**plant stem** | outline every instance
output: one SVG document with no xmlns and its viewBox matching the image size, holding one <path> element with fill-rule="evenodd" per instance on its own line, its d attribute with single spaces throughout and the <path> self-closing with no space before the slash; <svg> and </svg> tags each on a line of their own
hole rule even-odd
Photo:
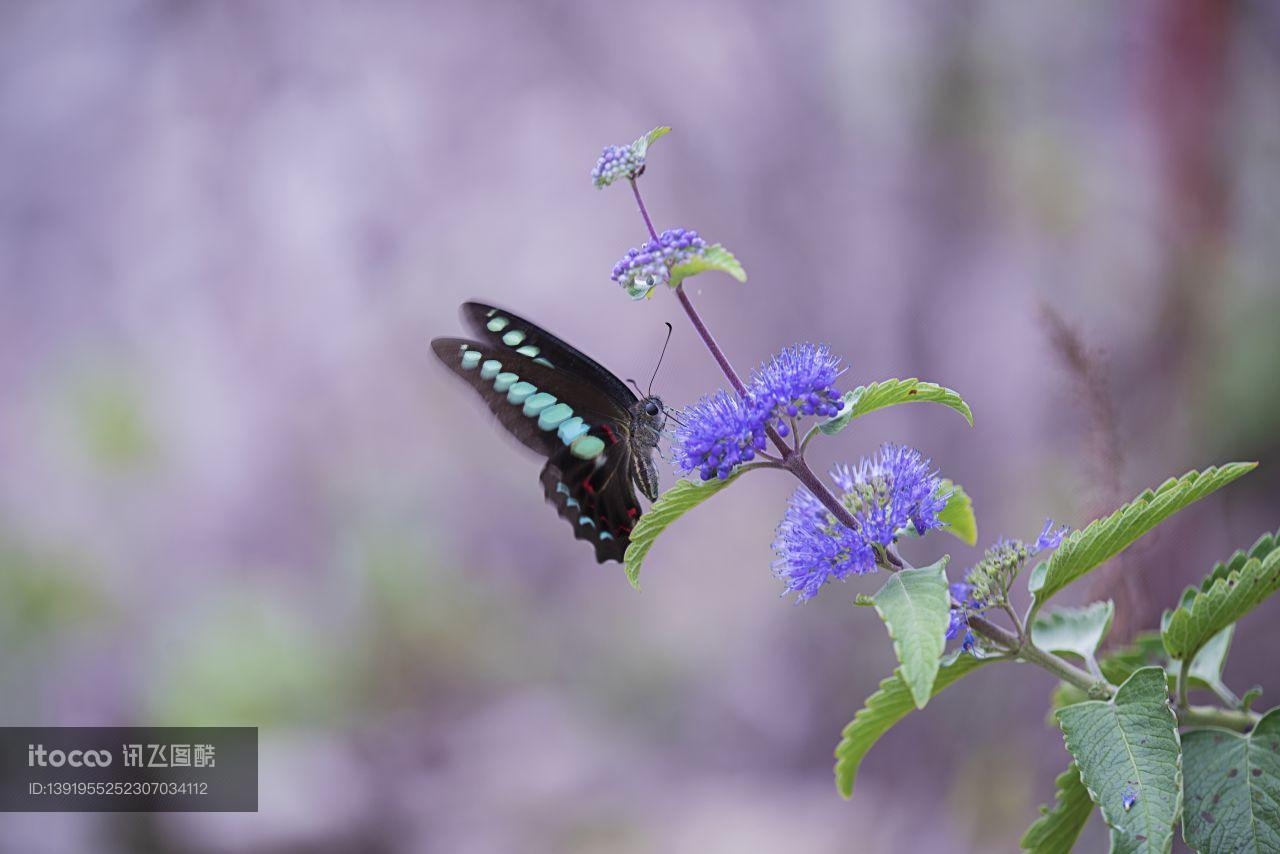
<svg viewBox="0 0 1280 854">
<path fill-rule="evenodd" d="M 658 236 L 639 191 L 637 181 L 634 177 L 629 179 L 632 190 L 641 214 L 652 239 L 657 240 Z"/>
<path fill-rule="evenodd" d="M 833 515 L 836 521 L 856 531 L 860 525 L 850 512 L 808 466 L 798 445 L 788 445 L 772 426 L 766 426 L 766 434 L 779 451 L 784 466 L 796 476 Z M 698 334 L 737 393 L 745 397 L 747 390 L 741 378 L 731 365 L 724 353 L 694 307 L 681 283 L 675 289 L 677 297 Z M 649 233 L 656 239 L 657 235 L 639 190 L 637 181 L 633 178 L 630 182 L 636 201 Z"/>
<path fill-rule="evenodd" d="M 1240 732 L 1249 732 L 1259 719 L 1257 713 L 1203 706 L 1191 706 L 1176 709 L 1178 723 L 1184 726 L 1219 727 Z"/>
<path fill-rule="evenodd" d="M 1177 678 L 1177 705 L 1179 709 L 1184 709 L 1188 708 L 1189 673 L 1190 660 L 1190 656 L 1185 656 L 1181 662 Z"/>
<path fill-rule="evenodd" d="M 767 434 L 780 453 L 784 466 L 795 475 L 832 514 L 838 522 L 856 531 L 861 526 L 850 512 L 812 470 L 800 452 L 790 445 L 771 427 L 766 427 Z M 744 397 L 747 392 L 742 380 L 733 368 L 689 299 L 681 283 L 675 290 L 680 303 L 707 347 L 736 391 Z"/>
<path fill-rule="evenodd" d="M 998 645 L 1015 654 L 1016 658 L 1036 665 L 1096 697 L 1109 698 L 1114 692 L 1113 686 L 1058 656 L 1040 649 L 1027 638 L 1020 638 L 1015 634 L 977 615 L 969 615 L 968 622 L 970 628 Z"/>
<path fill-rule="evenodd" d="M 722 370 L 736 391 L 741 395 L 746 395 L 746 389 L 741 379 L 729 362 L 709 330 L 705 325 L 680 284 L 675 289 L 677 297 L 696 330 Z M 774 444 L 780 444 L 780 439 Z"/>
</svg>

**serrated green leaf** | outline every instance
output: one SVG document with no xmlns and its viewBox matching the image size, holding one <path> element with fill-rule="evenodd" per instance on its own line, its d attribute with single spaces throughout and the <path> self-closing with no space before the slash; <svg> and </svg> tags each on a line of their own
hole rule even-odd
<svg viewBox="0 0 1280 854">
<path fill-rule="evenodd" d="M 845 394 L 841 409 L 835 416 L 819 425 L 821 431 L 829 435 L 836 434 L 845 428 L 851 420 L 873 411 L 897 404 L 912 402 L 936 402 L 948 407 L 962 415 L 972 427 L 973 419 L 969 406 L 954 390 L 913 378 L 904 380 L 892 379 L 861 386 Z"/>
<path fill-rule="evenodd" d="M 679 285 L 684 279 L 702 272 L 711 271 L 720 271 L 728 274 L 740 282 L 745 282 L 747 277 L 745 271 L 735 256 L 720 244 L 713 244 L 702 253 L 691 257 L 687 261 L 674 265 L 671 269 L 668 284 L 673 288 Z"/>
<path fill-rule="evenodd" d="M 1280 588 L 1280 548 L 1276 547 L 1276 535 L 1268 534 L 1261 538 L 1249 552 L 1239 551 L 1227 561 L 1219 563 L 1198 589 L 1190 587 L 1184 594 L 1180 608 L 1167 613 L 1162 620 L 1164 644 L 1170 656 L 1180 660 L 1193 656 L 1215 635 L 1238 620 Z"/>
<path fill-rule="evenodd" d="M 1200 852 L 1280 852 L 1280 709 L 1273 709 L 1260 720 L 1250 735 L 1243 735 L 1223 729 L 1211 728 L 1190 730 L 1182 735 L 1185 809 L 1183 815 L 1183 831 L 1186 842 Z"/>
<path fill-rule="evenodd" d="M 657 537 L 679 517 L 726 487 L 740 475 L 740 471 L 731 475 L 726 479 L 697 483 L 687 480 L 680 480 L 673 487 L 662 494 L 639 520 L 630 534 L 630 542 L 624 555 L 624 566 L 629 581 L 635 589 L 640 590 L 638 579 L 642 563 Z"/>
<path fill-rule="evenodd" d="M 1105 602 L 1095 602 L 1083 608 L 1061 608 L 1037 615 L 1032 623 L 1032 641 L 1044 651 L 1059 653 L 1071 653 L 1087 661 L 1092 659 L 1098 648 L 1109 632 L 1114 614 L 1114 604 L 1109 600 Z"/>
<path fill-rule="evenodd" d="M 1037 566 L 1030 576 L 1030 588 L 1035 597 L 1032 605 L 1033 613 L 1059 591 L 1122 551 L 1169 516 L 1217 490 L 1256 467 L 1257 463 L 1230 463 L 1198 472 L 1190 472 L 1177 479 L 1170 479 L 1154 490 L 1148 490 L 1110 515 L 1068 535 L 1047 561 Z"/>
<path fill-rule="evenodd" d="M 899 669 L 881 682 L 877 691 L 869 697 L 850 723 L 843 729 L 842 738 L 835 751 L 835 778 L 838 791 L 846 799 L 851 797 L 861 761 L 873 745 L 900 720 L 916 708 L 912 694 Z M 988 662 L 957 651 L 942 662 L 932 688 L 932 696 L 936 696 L 964 676 Z"/>
<path fill-rule="evenodd" d="M 1093 810 L 1093 804 L 1081 779 L 1077 764 L 1072 762 L 1064 772 L 1056 778 L 1056 799 L 1052 807 L 1045 805 L 1040 808 L 1042 816 L 1030 826 L 1020 841 L 1022 850 L 1039 854 L 1069 854 Z"/>
<path fill-rule="evenodd" d="M 949 623 L 950 597 L 945 571 L 946 557 L 931 566 L 902 570 L 890 575 L 883 587 L 873 597 L 876 611 L 885 623 L 901 666 L 902 677 L 909 686 L 917 708 L 923 708 L 932 695 L 932 688 L 945 647 L 945 634 Z"/>
<path fill-rule="evenodd" d="M 943 509 L 939 512 L 938 517 L 946 526 L 943 530 L 955 536 L 963 542 L 971 546 L 976 544 L 978 535 L 977 526 L 971 499 L 961 486 L 945 478 L 941 482 L 941 490 L 952 492 Z"/>
<path fill-rule="evenodd" d="M 650 131 L 637 139 L 631 144 L 631 148 L 638 156 L 643 157 L 647 154 L 647 150 L 650 145 L 671 131 L 670 126 L 659 126 Z"/>
<path fill-rule="evenodd" d="M 1182 788 L 1179 741 L 1176 720 L 1168 701 L 1167 676 L 1161 667 L 1145 667 L 1135 672 L 1119 689 L 1111 701 L 1087 701 L 1061 709 L 1056 713 L 1067 747 L 1080 768 L 1082 781 L 1112 830 L 1112 850 L 1116 852 L 1168 852 L 1171 848 L 1174 824 L 1181 808 Z M 1134 798 L 1128 809 L 1124 806 L 1127 794 Z"/>
</svg>

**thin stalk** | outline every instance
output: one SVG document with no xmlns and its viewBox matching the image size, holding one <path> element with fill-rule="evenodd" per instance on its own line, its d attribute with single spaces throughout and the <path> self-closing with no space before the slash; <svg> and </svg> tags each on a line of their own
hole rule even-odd
<svg viewBox="0 0 1280 854">
<path fill-rule="evenodd" d="M 1114 687 L 1057 655 L 1042 650 L 1029 641 L 978 615 L 969 615 L 968 622 L 970 628 L 1010 652 L 1014 653 L 1018 659 L 1031 663 L 1086 691 L 1092 696 L 1108 699 L 1114 692 Z"/>
<path fill-rule="evenodd" d="M 1190 706 L 1176 709 L 1178 723 L 1183 726 L 1206 727 L 1219 727 L 1240 732 L 1249 732 L 1260 718 L 1257 713 L 1203 706 Z"/>
<path fill-rule="evenodd" d="M 1177 704 L 1179 709 L 1188 709 L 1189 674 L 1190 656 L 1185 656 L 1181 662 L 1177 678 Z"/>
<path fill-rule="evenodd" d="M 632 190 L 641 214 L 652 239 L 657 240 L 658 236 L 639 191 L 637 181 L 634 177 L 629 179 Z"/>
</svg>

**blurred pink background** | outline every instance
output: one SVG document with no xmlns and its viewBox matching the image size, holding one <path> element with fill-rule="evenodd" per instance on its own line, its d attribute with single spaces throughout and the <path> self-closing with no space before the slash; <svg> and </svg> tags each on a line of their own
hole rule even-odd
<svg viewBox="0 0 1280 854">
<path fill-rule="evenodd" d="M 0 850 L 30 852 L 598 852 L 1013 850 L 1068 758 L 1045 715 L 1052 678 L 1033 670 L 992 668 L 965 681 L 891 732 L 866 759 L 851 803 L 835 795 L 831 753 L 842 727 L 894 663 L 882 625 L 851 601 L 878 579 L 832 587 L 804 608 L 779 597 L 768 548 L 792 483 L 779 473 L 755 474 L 674 526 L 652 551 L 637 595 L 614 563 L 601 568 L 541 499 L 537 462 L 489 424 L 480 403 L 433 362 L 428 339 L 460 332 L 457 303 L 482 296 L 538 320 L 624 376 L 648 376 L 670 319 L 676 332 L 655 390 L 683 405 L 724 382 L 669 292 L 634 304 L 608 279 L 612 262 L 646 235 L 625 187 L 597 193 L 588 175 L 602 144 L 626 142 L 659 123 L 676 129 L 652 149 L 642 186 L 658 227 L 688 226 L 734 250 L 751 275 L 745 286 L 714 273 L 690 281 L 691 296 L 740 370 L 797 340 L 826 341 L 846 359 L 844 386 L 914 375 L 959 389 L 975 410 L 975 428 L 941 407 L 903 407 L 871 416 L 816 449 L 815 464 L 855 459 L 888 439 L 915 444 L 975 499 L 980 547 L 937 536 L 910 546 L 916 560 L 949 551 L 959 573 L 998 535 L 1034 537 L 1047 515 L 1076 526 L 1172 475 L 1233 459 L 1260 459 L 1259 471 L 1184 513 L 1070 595 L 1116 598 L 1119 636 L 1153 626 L 1184 585 L 1279 523 L 1280 11 L 1271 3 L 1024 4 L 974 1 L 785 4 L 6 2 L 0 11 L 0 716 L 5 724 L 248 724 L 262 727 L 259 814 L 0 815 Z M 1227 681 L 1280 695 L 1275 602 L 1241 623 Z M 1104 844 L 1095 823 L 1080 848 Z"/>
</svg>

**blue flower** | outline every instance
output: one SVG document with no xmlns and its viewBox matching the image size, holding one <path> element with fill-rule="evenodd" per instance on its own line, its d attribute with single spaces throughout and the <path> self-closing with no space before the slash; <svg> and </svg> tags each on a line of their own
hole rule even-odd
<svg viewBox="0 0 1280 854">
<path fill-rule="evenodd" d="M 879 549 L 889 546 L 910 523 L 922 533 L 941 525 L 936 513 L 946 501 L 938 476 L 930 472 L 929 463 L 914 449 L 886 444 L 876 457 L 862 460 L 857 467 L 838 466 L 831 475 L 843 492 L 841 501 L 859 525 L 855 530 L 843 524 L 805 487 L 793 493 L 773 545 L 777 558 L 774 564 L 775 575 L 786 582 L 788 592 L 796 592 L 802 602 L 812 597 L 826 581 L 875 571 Z"/>
<path fill-rule="evenodd" d="M 591 174 L 595 186 L 600 190 L 622 178 L 633 178 L 639 175 L 644 166 L 644 157 L 629 145 L 623 146 L 611 145 L 604 148 Z"/>
<path fill-rule="evenodd" d="M 1130 811 L 1137 801 L 1139 796 L 1138 790 L 1130 782 L 1122 789 L 1122 807 L 1126 812 Z"/>
<path fill-rule="evenodd" d="M 834 579 L 843 579 L 852 574 L 861 575 L 875 570 L 875 555 L 872 549 L 858 533 L 836 521 L 830 512 L 808 489 L 801 487 L 792 495 L 772 547 L 778 556 L 773 565 L 774 575 L 786 583 L 786 593 L 796 592 L 799 602 L 813 598 L 824 584 Z"/>
<path fill-rule="evenodd" d="M 649 291 L 669 280 L 671 268 L 705 252 L 708 245 L 694 230 L 677 228 L 664 231 L 655 239 L 649 241 L 641 247 L 632 247 L 614 266 L 610 277 L 625 289 L 633 299 L 643 298 Z"/>
<path fill-rule="evenodd" d="M 685 409 L 681 417 L 683 424 L 676 428 L 673 452 L 676 464 L 684 472 L 698 471 L 704 481 L 716 477 L 726 479 L 737 465 L 753 460 L 757 451 L 764 451 L 766 440 L 764 416 L 760 409 L 737 395 L 720 390 L 713 395 L 704 397 L 696 404 Z"/>
<path fill-rule="evenodd" d="M 1047 519 L 1043 530 L 1033 546 L 1034 553 L 1055 548 L 1060 544 L 1070 530 L 1068 526 L 1063 526 L 1055 530 L 1053 519 Z"/>
<path fill-rule="evenodd" d="M 876 456 L 862 459 L 856 467 L 838 466 L 832 471 L 832 477 L 844 492 L 843 503 L 859 522 L 861 533 L 869 541 L 887 547 L 910 523 L 919 535 L 943 525 L 939 517 L 949 495 L 942 487 L 936 472 L 931 471 L 931 462 L 913 448 L 885 443 Z"/>
<path fill-rule="evenodd" d="M 831 354 L 826 346 L 803 343 L 785 349 L 759 368 L 753 375 L 750 393 L 764 406 L 770 410 L 770 420 L 781 435 L 787 435 L 788 430 L 786 420 L 805 415 L 815 415 L 828 418 L 836 415 L 840 410 L 841 396 L 833 385 L 840 372 L 838 368 L 839 359 Z"/>
</svg>

